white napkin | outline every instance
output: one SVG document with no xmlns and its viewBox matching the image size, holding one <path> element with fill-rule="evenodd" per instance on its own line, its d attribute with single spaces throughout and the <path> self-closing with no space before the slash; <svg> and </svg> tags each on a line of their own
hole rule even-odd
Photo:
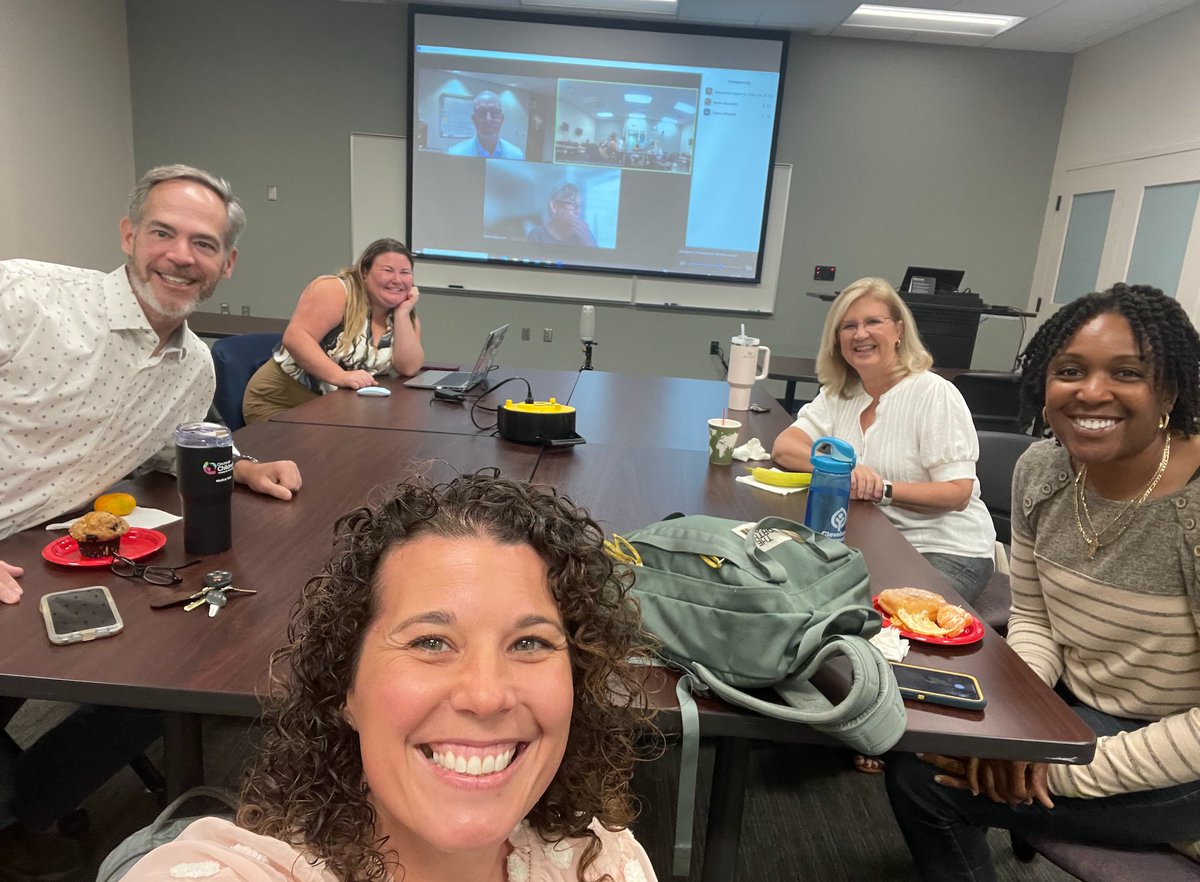
<svg viewBox="0 0 1200 882">
<path fill-rule="evenodd" d="M 886 660 L 893 662 L 902 662 L 908 653 L 910 644 L 908 639 L 902 638 L 898 629 L 890 626 L 884 628 L 877 634 L 870 638 L 870 642 L 879 650 Z"/>
<path fill-rule="evenodd" d="M 181 516 L 157 509 L 138 506 L 130 514 L 123 517 L 131 527 L 146 529 L 152 529 L 181 520 Z M 79 517 L 64 522 L 48 524 L 45 529 L 49 530 L 68 529 Z"/>
<path fill-rule="evenodd" d="M 757 461 L 767 460 L 771 458 L 770 453 L 765 450 L 758 438 L 751 438 L 744 444 L 735 448 L 732 454 L 732 458 L 742 461 L 748 461 L 752 460 Z"/>
<path fill-rule="evenodd" d="M 808 486 L 794 487 L 784 487 L 773 485 L 769 485 L 756 480 L 750 473 L 736 478 L 737 482 L 744 483 L 756 488 L 781 495 L 787 495 L 807 490 Z"/>
</svg>

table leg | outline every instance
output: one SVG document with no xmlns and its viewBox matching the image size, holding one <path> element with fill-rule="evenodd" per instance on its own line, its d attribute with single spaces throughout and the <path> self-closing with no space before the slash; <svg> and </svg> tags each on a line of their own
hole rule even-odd
<svg viewBox="0 0 1200 882">
<path fill-rule="evenodd" d="M 172 800 L 189 789 L 203 783 L 203 751 L 200 715 L 180 712 L 164 712 L 164 759 L 166 770 L 168 800 Z"/>
<path fill-rule="evenodd" d="M 743 738 L 717 738 L 703 858 L 702 882 L 734 882 L 750 754 L 750 741 Z"/>
<path fill-rule="evenodd" d="M 795 402 L 796 380 L 787 380 L 785 390 L 785 407 L 789 415 L 794 414 Z"/>
</svg>

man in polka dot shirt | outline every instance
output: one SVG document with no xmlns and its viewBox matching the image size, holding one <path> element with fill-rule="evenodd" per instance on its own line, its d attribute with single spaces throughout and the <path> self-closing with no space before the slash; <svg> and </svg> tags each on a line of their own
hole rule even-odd
<svg viewBox="0 0 1200 882">
<path fill-rule="evenodd" d="M 150 169 L 132 192 L 128 216 L 120 222 L 121 244 L 128 261 L 111 274 L 26 260 L 0 261 L 0 539 L 79 506 L 142 465 L 173 471 L 172 432 L 177 423 L 204 419 L 213 398 L 215 374 L 209 349 L 186 326 L 185 319 L 233 270 L 245 214 L 226 182 L 194 167 L 175 165 Z M 260 463 L 245 459 L 235 462 L 234 479 L 261 493 L 289 501 L 302 483 L 293 461 Z M 0 561 L 0 603 L 16 603 L 21 597 L 20 568 Z"/>
</svg>

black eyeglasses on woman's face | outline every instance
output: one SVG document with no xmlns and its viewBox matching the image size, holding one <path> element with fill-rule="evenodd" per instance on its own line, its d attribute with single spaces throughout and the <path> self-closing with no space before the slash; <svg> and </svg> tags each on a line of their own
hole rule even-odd
<svg viewBox="0 0 1200 882">
<path fill-rule="evenodd" d="M 151 584 L 166 585 L 176 584 L 182 581 L 182 577 L 177 574 L 177 570 L 201 562 L 197 559 L 174 567 L 158 566 L 144 566 L 119 555 L 113 555 L 111 569 L 114 574 L 128 578 L 139 578 Z"/>
</svg>

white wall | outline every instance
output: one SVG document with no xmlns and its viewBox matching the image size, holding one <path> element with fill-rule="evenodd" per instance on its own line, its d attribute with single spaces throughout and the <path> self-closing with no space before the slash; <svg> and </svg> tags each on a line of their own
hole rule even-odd
<svg viewBox="0 0 1200 882">
<path fill-rule="evenodd" d="M 1200 5 L 1195 5 L 1076 54 L 1074 63 L 1029 300 L 1031 310 L 1040 299 L 1043 305 L 1039 321 L 1049 316 L 1073 193 L 1112 190 L 1116 193 L 1096 287 L 1107 288 L 1114 280 L 1125 279 L 1144 186 L 1200 179 Z M 1176 297 L 1194 319 L 1200 314 L 1200 224 L 1194 223 Z"/>
<path fill-rule="evenodd" d="M 1194 5 L 1077 54 L 1069 88 L 1055 172 L 1108 161 L 1148 156 L 1180 149 L 1200 147 L 1200 5 Z"/>
<path fill-rule="evenodd" d="M 25 257 L 110 270 L 122 261 L 117 226 L 135 178 L 131 101 L 125 13 L 123 0 L 0 0 L 0 195 L 0 258 Z"/>
</svg>

